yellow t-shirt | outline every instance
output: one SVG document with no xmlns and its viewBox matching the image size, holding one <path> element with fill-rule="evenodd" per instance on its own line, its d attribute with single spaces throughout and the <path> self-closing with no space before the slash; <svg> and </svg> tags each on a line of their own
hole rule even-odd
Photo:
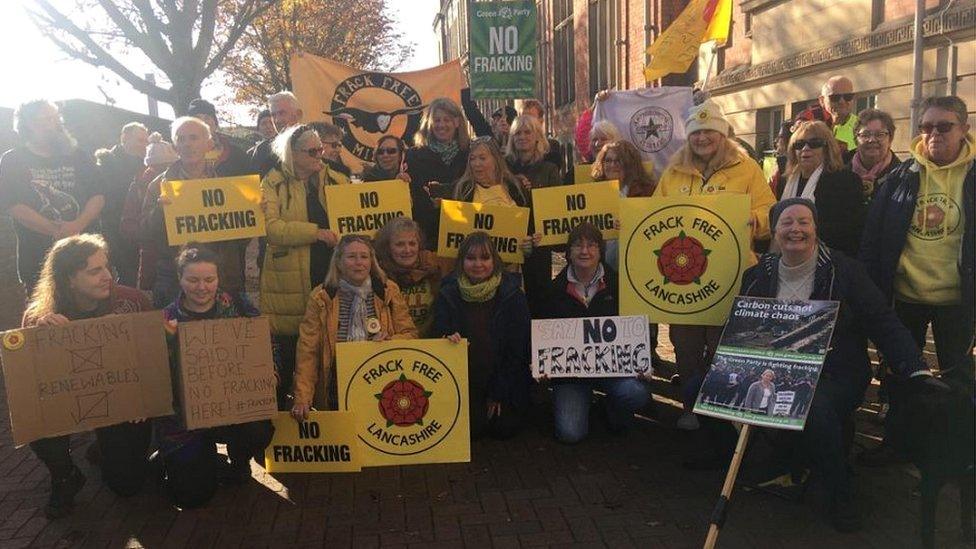
<svg viewBox="0 0 976 549">
<path fill-rule="evenodd" d="M 506 206 L 515 206 L 517 205 L 506 189 L 505 185 L 501 184 L 493 185 L 489 187 L 484 187 L 475 183 L 472 202 L 484 204 Z"/>
<path fill-rule="evenodd" d="M 963 205 L 963 187 L 965 176 L 974 157 L 973 136 L 968 136 L 957 160 L 945 166 L 938 166 L 930 162 L 921 152 L 921 137 L 913 141 L 913 155 L 920 166 L 920 186 L 916 205 L 894 279 L 894 290 L 897 297 L 903 301 L 936 305 L 957 304 L 961 299 L 961 282 L 957 263 L 959 259 L 965 225 Z"/>
</svg>

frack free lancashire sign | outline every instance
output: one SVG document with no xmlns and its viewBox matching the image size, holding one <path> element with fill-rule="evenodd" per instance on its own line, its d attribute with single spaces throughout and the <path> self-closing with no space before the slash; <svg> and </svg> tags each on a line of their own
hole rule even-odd
<svg viewBox="0 0 976 549">
<path fill-rule="evenodd" d="M 164 206 L 165 223 L 169 245 L 176 246 L 192 242 L 211 242 L 250 238 L 265 235 L 265 220 L 260 205 L 260 181 L 258 175 L 190 180 L 163 181 L 160 194 L 172 202 Z"/>
</svg>

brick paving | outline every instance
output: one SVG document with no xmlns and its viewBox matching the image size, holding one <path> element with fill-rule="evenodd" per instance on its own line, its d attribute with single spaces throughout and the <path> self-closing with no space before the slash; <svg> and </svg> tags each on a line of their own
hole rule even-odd
<svg viewBox="0 0 976 549">
<path fill-rule="evenodd" d="M 672 388 L 662 380 L 654 381 L 655 405 L 643 414 L 637 428 L 625 435 L 610 435 L 594 413 L 590 438 L 575 446 L 564 446 L 551 439 L 551 410 L 542 391 L 531 421 L 516 439 L 504 442 L 485 440 L 473 442 L 471 463 L 364 469 L 362 473 L 325 475 L 280 474 L 273 477 L 254 464 L 252 481 L 242 486 L 222 489 L 207 508 L 189 511 L 174 510 L 152 482 L 135 498 L 118 498 L 98 481 L 98 472 L 82 457 L 93 437 L 79 434 L 73 440 L 74 457 L 90 480 L 76 499 L 76 511 L 68 518 L 50 522 L 42 515 L 49 482 L 46 470 L 27 448 L 13 449 L 8 421 L 0 421 L 0 549 L 23 547 L 517 547 L 527 546 L 680 548 L 701 546 L 713 505 L 720 491 L 724 472 L 687 472 L 680 467 L 681 458 L 700 444 L 699 435 L 673 430 L 678 413 Z M 916 482 L 911 466 L 858 470 L 856 480 L 866 528 L 858 534 L 838 534 L 828 525 L 817 489 L 798 504 L 738 486 L 729 518 L 720 538 L 720 548 L 914 547 L 917 543 L 916 497 L 911 493 Z M 15 325 L 22 297 L 11 278 L 11 262 L 0 266 L 0 328 Z M 968 547 L 954 542 L 958 529 L 958 498 L 954 489 L 946 489 L 941 501 L 938 547 Z M 857 446 L 873 445 L 880 431 L 873 420 L 878 408 L 866 405 L 858 415 Z M 764 449 L 759 436 L 746 462 L 754 465 Z M 10 257 L 7 237 L 0 238 L 0 257 Z M 0 415 L 7 417 L 5 392 L 0 391 Z"/>
</svg>

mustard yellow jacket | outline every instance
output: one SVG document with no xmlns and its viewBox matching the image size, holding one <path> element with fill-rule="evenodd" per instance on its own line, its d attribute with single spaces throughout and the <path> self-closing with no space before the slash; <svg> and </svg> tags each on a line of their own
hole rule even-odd
<svg viewBox="0 0 976 549">
<path fill-rule="evenodd" d="M 690 155 L 685 147 L 673 157 L 669 166 L 663 174 L 653 196 L 679 196 L 708 195 L 722 193 L 748 194 L 751 198 L 751 212 L 754 223 L 753 230 L 753 239 L 766 239 L 770 236 L 769 217 L 769 210 L 776 200 L 758 164 L 750 158 L 737 146 L 726 147 L 726 154 L 718 169 L 706 180 L 699 171 L 690 161 Z"/>
<path fill-rule="evenodd" d="M 260 281 L 260 311 L 269 317 L 272 333 L 282 335 L 296 335 L 312 288 L 310 277 L 310 247 L 317 239 L 318 225 L 308 221 L 306 197 L 306 182 L 286 173 L 280 168 L 274 168 L 261 180 L 261 190 L 267 229 L 266 247 Z M 324 190 L 325 185 L 350 183 L 345 176 L 326 167 L 319 172 L 318 199 L 327 212 Z"/>
<path fill-rule="evenodd" d="M 335 375 L 333 371 L 339 324 L 339 305 L 335 290 L 326 290 L 320 285 L 313 290 L 299 328 L 293 391 L 296 404 L 312 404 L 319 410 L 335 409 Z M 418 337 L 418 333 L 410 315 L 409 310 L 395 282 L 388 280 L 384 283 L 374 277 L 373 281 L 374 307 L 383 331 L 393 339 L 414 339 Z"/>
</svg>

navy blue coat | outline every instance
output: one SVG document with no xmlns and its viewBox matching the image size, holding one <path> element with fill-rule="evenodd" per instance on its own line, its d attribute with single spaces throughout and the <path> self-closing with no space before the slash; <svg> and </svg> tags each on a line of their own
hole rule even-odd
<svg viewBox="0 0 976 549">
<path fill-rule="evenodd" d="M 522 408 L 529 404 L 529 389 L 532 381 L 529 366 L 530 344 L 530 316 L 525 295 L 521 289 L 521 277 L 514 273 L 504 272 L 496 296 L 496 301 L 489 328 L 491 339 L 494 349 L 495 364 L 489 382 L 488 399 Z M 452 274 L 442 280 L 439 293 L 434 303 L 434 317 L 431 337 L 442 337 L 457 332 L 463 337 L 468 337 L 463 318 L 463 305 L 456 273 Z"/>
<path fill-rule="evenodd" d="M 898 264 L 906 241 L 911 220 L 914 215 L 920 187 L 920 171 L 914 159 L 909 159 L 896 168 L 883 180 L 870 205 L 863 234 L 859 257 L 866 266 L 868 273 L 889 300 L 893 300 L 893 286 Z M 976 224 L 976 162 L 972 162 L 965 177 L 963 193 L 963 207 L 965 222 L 962 246 L 958 262 L 963 303 L 968 304 L 971 316 L 976 311 L 974 285 L 976 258 L 976 240 L 973 235 Z"/>
<path fill-rule="evenodd" d="M 871 280 L 860 263 L 840 252 L 821 245 L 818 255 L 813 290 L 810 299 L 839 301 L 841 305 L 828 352 L 824 360 L 823 375 L 852 383 L 857 387 L 865 388 L 871 376 L 870 362 L 867 351 L 867 338 L 871 340 L 884 355 L 886 362 L 898 374 L 905 376 L 926 368 L 921 354 L 909 332 L 900 321 L 880 291 Z M 769 253 L 762 256 L 758 264 L 744 272 L 741 295 L 757 297 L 775 297 L 778 289 L 778 269 L 780 255 Z"/>
</svg>

